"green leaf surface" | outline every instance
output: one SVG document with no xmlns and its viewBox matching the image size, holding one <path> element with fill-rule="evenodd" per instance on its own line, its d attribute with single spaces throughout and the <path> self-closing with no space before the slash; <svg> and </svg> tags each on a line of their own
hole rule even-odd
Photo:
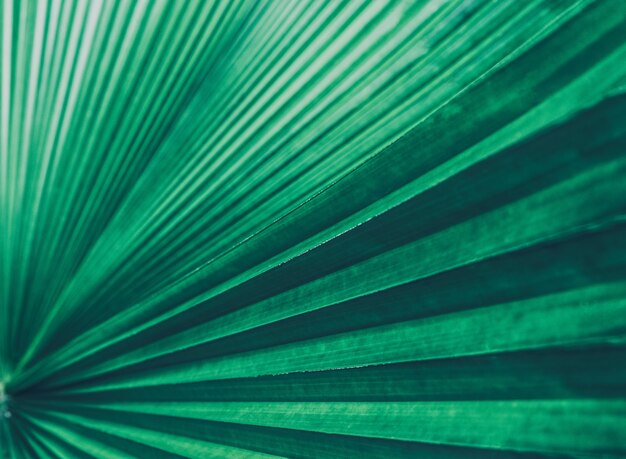
<svg viewBox="0 0 626 459">
<path fill-rule="evenodd" d="M 620 0 L 410 0 L 66 0 L 5 0 L 0 6 L 0 458 L 414 458 L 620 458 L 626 455 L 626 4 Z"/>
</svg>

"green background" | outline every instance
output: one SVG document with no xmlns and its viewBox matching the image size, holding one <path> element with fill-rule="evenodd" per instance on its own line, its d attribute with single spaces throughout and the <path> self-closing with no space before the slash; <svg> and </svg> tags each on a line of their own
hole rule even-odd
<svg viewBox="0 0 626 459">
<path fill-rule="evenodd" d="M 227 458 L 278 456 L 294 458 L 626 458 L 626 2 L 619 0 L 544 1 L 278 0 L 238 1 L 128 0 L 3 0 L 0 13 L 0 393 L 0 458 Z"/>
</svg>

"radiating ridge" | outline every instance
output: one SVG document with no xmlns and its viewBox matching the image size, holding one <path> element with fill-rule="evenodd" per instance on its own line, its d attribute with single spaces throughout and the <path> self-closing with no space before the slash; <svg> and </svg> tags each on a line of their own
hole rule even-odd
<svg viewBox="0 0 626 459">
<path fill-rule="evenodd" d="M 454 0 L 271 0 L 251 1 L 95 0 L 4 0 L 0 9 L 0 454 L 8 458 L 218 458 L 243 457 L 336 458 L 618 458 L 626 456 L 626 97 L 626 4 L 618 0 L 518 1 Z"/>
</svg>

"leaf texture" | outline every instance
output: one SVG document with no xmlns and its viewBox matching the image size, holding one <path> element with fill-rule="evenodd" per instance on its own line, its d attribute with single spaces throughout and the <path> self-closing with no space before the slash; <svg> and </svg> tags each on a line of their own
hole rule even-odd
<svg viewBox="0 0 626 459">
<path fill-rule="evenodd" d="M 621 0 L 498 1 L 476 0 L 232 0 L 5 0 L 0 7 L 0 448 L 6 458 L 492 458 L 618 458 L 626 456 L 626 6 Z"/>
</svg>

